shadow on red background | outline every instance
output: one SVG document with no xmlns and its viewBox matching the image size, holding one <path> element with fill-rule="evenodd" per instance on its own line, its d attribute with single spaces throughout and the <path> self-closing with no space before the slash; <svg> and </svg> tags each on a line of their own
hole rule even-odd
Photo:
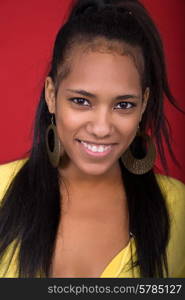
<svg viewBox="0 0 185 300">
<path fill-rule="evenodd" d="M 1 98 L 0 139 L 0 164 L 24 157 L 31 146 L 33 120 L 40 94 L 48 68 L 55 36 L 66 14 L 70 0 L 56 0 L 50 1 L 46 0 L 18 1 L 20 2 L 8 0 L 0 2 L 0 42 L 1 46 L 0 51 L 0 58 L 1 72 L 0 76 Z M 163 38 L 166 57 L 167 67 L 171 89 L 181 107 L 185 110 L 185 103 L 184 99 L 185 89 L 184 79 L 185 61 L 184 55 L 185 51 L 185 0 L 157 0 L 153 1 L 149 0 L 142 0 L 157 24 Z M 185 182 L 185 133 L 185 116 L 169 105 L 167 103 L 165 107 L 168 119 L 172 127 L 173 141 L 174 152 L 182 168 L 180 171 L 173 163 L 168 153 L 165 154 L 169 163 L 170 175 Z M 163 174 L 164 172 L 158 159 L 157 164 Z"/>
</svg>

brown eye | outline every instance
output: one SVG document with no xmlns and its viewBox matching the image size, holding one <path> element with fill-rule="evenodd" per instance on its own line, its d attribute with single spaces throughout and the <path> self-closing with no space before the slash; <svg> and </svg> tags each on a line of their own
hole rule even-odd
<svg viewBox="0 0 185 300">
<path fill-rule="evenodd" d="M 115 106 L 120 106 L 116 108 L 120 109 L 130 109 L 136 106 L 136 104 L 131 102 L 121 102 L 119 103 Z"/>
<path fill-rule="evenodd" d="M 69 98 L 70 101 L 78 105 L 85 106 L 89 106 L 89 101 L 83 98 L 79 98 L 75 97 L 76 98 Z"/>
</svg>

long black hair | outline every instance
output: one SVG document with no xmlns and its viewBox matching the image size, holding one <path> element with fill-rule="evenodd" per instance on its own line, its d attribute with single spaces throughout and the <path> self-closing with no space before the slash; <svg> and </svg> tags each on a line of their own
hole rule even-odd
<svg viewBox="0 0 185 300">
<path fill-rule="evenodd" d="M 136 0 L 78 0 L 73 3 L 70 14 L 65 23 L 60 29 L 56 37 L 49 74 L 55 83 L 56 93 L 60 82 L 70 72 L 70 66 L 67 62 L 71 51 L 79 42 L 90 43 L 100 36 L 108 41 L 116 41 L 123 42 L 131 46 L 141 48 L 144 61 L 144 71 L 142 76 L 142 84 L 143 90 L 149 86 L 150 90 L 149 100 L 140 125 L 140 129 L 145 132 L 149 130 L 156 143 L 159 154 L 164 167 L 168 171 L 163 145 L 164 141 L 166 142 L 172 157 L 177 164 L 170 143 L 170 127 L 163 110 L 164 95 L 172 105 L 181 111 L 170 91 L 167 79 L 162 43 L 158 32 L 149 14 L 140 2 Z M 28 151 L 29 157 L 12 181 L 3 198 L 0 213 L 0 254 L 1 260 L 6 249 L 12 242 L 16 241 L 15 246 L 21 247 L 18 256 L 19 277 L 49 276 L 49 271 L 51 264 L 59 221 L 61 217 L 60 212 L 59 171 L 51 166 L 48 157 L 45 144 L 45 133 L 51 119 L 45 100 L 45 93 L 43 88 L 36 115 L 32 148 Z M 135 175 L 129 172 L 119 160 L 128 201 L 130 220 L 130 231 L 134 234 L 137 252 L 137 261 L 134 261 L 134 265 L 139 265 L 140 277 L 162 277 L 168 273 L 166 254 L 166 248 L 168 243 L 170 231 L 170 222 L 164 196 L 161 191 L 153 170 L 141 175 Z M 59 77 L 59 70 L 62 65 L 62 72 Z M 139 148 L 134 153 L 140 155 Z"/>
</svg>

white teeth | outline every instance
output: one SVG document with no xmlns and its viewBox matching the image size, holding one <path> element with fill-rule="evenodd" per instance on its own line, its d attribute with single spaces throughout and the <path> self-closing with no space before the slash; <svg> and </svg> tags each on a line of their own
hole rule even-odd
<svg viewBox="0 0 185 300">
<path fill-rule="evenodd" d="M 93 152 L 103 152 L 108 150 L 112 148 L 111 147 L 110 145 L 108 146 L 101 145 L 99 146 L 91 145 L 86 143 L 82 141 L 80 142 L 87 148 Z"/>
</svg>

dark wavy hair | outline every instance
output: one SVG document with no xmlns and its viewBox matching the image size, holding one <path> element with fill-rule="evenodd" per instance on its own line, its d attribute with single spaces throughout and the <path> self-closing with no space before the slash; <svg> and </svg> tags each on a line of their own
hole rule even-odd
<svg viewBox="0 0 185 300">
<path fill-rule="evenodd" d="M 155 141 L 160 158 L 167 173 L 168 169 L 163 146 L 164 142 L 166 142 L 173 160 L 178 164 L 173 153 L 170 142 L 171 129 L 163 111 L 163 102 L 165 97 L 177 109 L 183 112 L 178 106 L 170 90 L 167 78 L 163 48 L 160 36 L 149 14 L 140 2 L 136 0 L 78 0 L 72 5 L 70 14 L 65 23 L 60 29 L 56 37 L 49 75 L 54 81 L 57 93 L 59 83 L 70 72 L 70 67 L 66 62 L 71 49 L 80 43 L 90 43 L 100 37 L 110 41 L 116 41 L 123 42 L 131 46 L 140 48 L 144 59 L 144 70 L 142 78 L 142 88 L 150 87 L 149 101 L 140 124 L 141 131 L 150 131 L 151 135 Z M 58 169 L 51 166 L 48 157 L 45 144 L 45 133 L 51 119 L 45 100 L 45 93 L 43 88 L 36 115 L 32 148 L 28 152 L 29 158 L 21 168 L 11 183 L 3 199 L 0 211 L 0 258 L 3 259 L 3 255 L 11 242 L 16 241 L 15 246 L 20 246 L 18 257 L 19 277 L 35 277 L 39 274 L 48 277 L 51 264 L 59 221 L 61 217 L 60 208 L 59 175 Z M 166 250 L 170 234 L 170 222 L 165 200 L 155 176 L 153 169 L 142 175 L 135 175 L 129 172 L 119 160 L 127 197 L 130 217 L 130 231 L 134 234 L 137 252 L 137 260 L 131 263 L 132 267 L 139 266 L 140 277 L 161 277 L 168 276 L 168 268 Z M 139 147 L 134 140 L 132 145 L 136 155 L 141 155 Z M 60 66 L 64 66 L 62 74 L 58 75 Z"/>
</svg>

